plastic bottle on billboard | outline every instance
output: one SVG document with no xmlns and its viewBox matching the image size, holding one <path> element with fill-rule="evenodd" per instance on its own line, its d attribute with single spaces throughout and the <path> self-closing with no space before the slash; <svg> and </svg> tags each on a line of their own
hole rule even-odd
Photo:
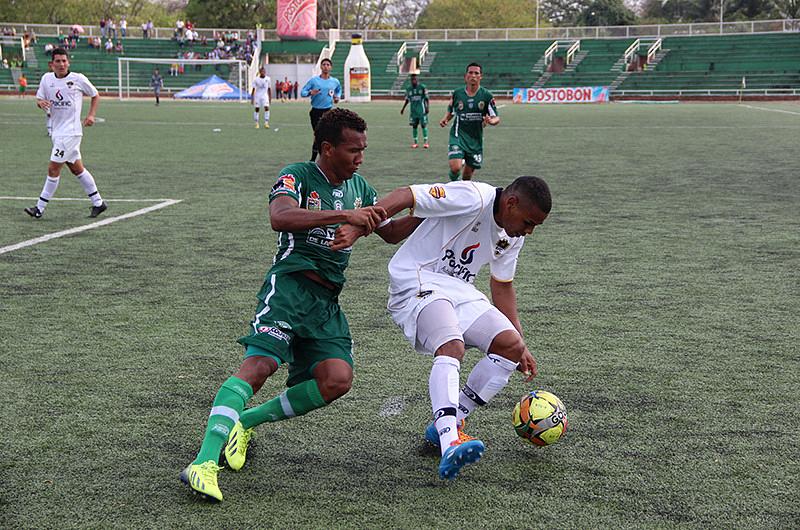
<svg viewBox="0 0 800 530">
<path fill-rule="evenodd" d="M 345 100 L 352 102 L 367 102 L 371 101 L 371 85 L 370 64 L 362 43 L 362 39 L 360 34 L 352 34 L 350 51 L 345 61 L 344 68 L 344 84 Z"/>
</svg>

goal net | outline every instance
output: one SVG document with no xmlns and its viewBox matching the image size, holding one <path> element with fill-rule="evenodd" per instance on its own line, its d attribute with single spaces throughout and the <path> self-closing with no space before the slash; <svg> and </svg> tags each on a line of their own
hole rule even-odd
<svg viewBox="0 0 800 530">
<path fill-rule="evenodd" d="M 203 59 L 118 57 L 118 91 L 120 100 L 128 99 L 132 96 L 151 94 L 153 90 L 150 84 L 154 69 L 158 68 L 164 84 L 161 94 L 168 96 L 191 87 L 213 75 L 215 75 L 237 87 L 240 92 L 239 101 L 249 100 L 250 68 L 245 61 L 234 59 Z"/>
</svg>

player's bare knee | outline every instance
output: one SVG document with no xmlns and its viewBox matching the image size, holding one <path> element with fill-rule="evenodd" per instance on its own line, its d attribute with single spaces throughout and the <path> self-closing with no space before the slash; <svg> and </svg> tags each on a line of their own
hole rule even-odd
<svg viewBox="0 0 800 530">
<path fill-rule="evenodd" d="M 347 372 L 339 371 L 330 371 L 325 373 L 324 377 L 317 379 L 320 393 L 325 401 L 329 403 L 346 394 L 352 387 L 352 371 Z"/>
<path fill-rule="evenodd" d="M 278 366 L 276 361 L 270 357 L 254 356 L 245 359 L 235 376 L 245 381 L 253 388 L 253 392 L 257 393 L 268 377 L 276 371 Z"/>
<path fill-rule="evenodd" d="M 442 344 L 436 351 L 434 356 L 442 356 L 442 355 L 454 358 L 462 362 L 465 351 L 464 341 L 455 339 Z"/>
<path fill-rule="evenodd" d="M 489 352 L 499 355 L 515 362 L 519 362 L 526 348 L 525 344 L 521 336 L 516 331 L 506 330 L 496 336 L 490 345 Z"/>
</svg>

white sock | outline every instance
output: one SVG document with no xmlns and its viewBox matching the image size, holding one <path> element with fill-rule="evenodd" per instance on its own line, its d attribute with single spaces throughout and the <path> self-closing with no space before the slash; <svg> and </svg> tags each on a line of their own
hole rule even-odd
<svg viewBox="0 0 800 530">
<path fill-rule="evenodd" d="M 256 123 L 260 122 L 259 121 L 259 113 L 258 111 L 254 111 L 253 114 L 253 118 Z"/>
<path fill-rule="evenodd" d="M 91 200 L 93 206 L 100 206 L 103 201 L 97 189 L 96 183 L 88 169 L 84 169 L 84 171 L 80 174 L 76 176 L 84 190 Z"/>
<path fill-rule="evenodd" d="M 439 434 L 442 455 L 449 448 L 452 442 L 458 440 L 456 420 L 459 386 L 459 375 L 460 363 L 457 359 L 442 355 L 434 358 L 429 380 L 429 389 L 434 417 L 435 426 Z"/>
<path fill-rule="evenodd" d="M 47 175 L 46 180 L 39 198 L 37 202 L 37 208 L 43 212 L 47 204 L 54 194 L 59 184 L 60 178 L 58 177 L 53 178 Z"/>
<path fill-rule="evenodd" d="M 505 387 L 519 364 L 496 354 L 489 353 L 475 365 L 459 395 L 459 399 L 457 419 L 460 421 L 467 417 L 477 406 L 485 405 Z"/>
<path fill-rule="evenodd" d="M 264 118 L 265 122 L 269 122 L 270 117 L 270 113 L 269 110 L 265 110 L 264 113 Z"/>
</svg>

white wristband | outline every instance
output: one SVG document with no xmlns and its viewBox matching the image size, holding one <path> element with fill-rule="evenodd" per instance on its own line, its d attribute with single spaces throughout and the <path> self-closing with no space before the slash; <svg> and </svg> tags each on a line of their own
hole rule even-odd
<svg viewBox="0 0 800 530">
<path fill-rule="evenodd" d="M 381 228 L 385 226 L 386 226 L 392 222 L 392 220 L 393 219 L 389 218 L 380 223 L 377 227 L 377 228 Z"/>
</svg>

